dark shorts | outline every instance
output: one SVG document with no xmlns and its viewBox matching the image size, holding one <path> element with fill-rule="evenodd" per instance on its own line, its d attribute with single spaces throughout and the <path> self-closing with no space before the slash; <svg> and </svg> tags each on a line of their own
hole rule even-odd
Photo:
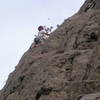
<svg viewBox="0 0 100 100">
<path fill-rule="evenodd" d="M 37 44 L 41 43 L 40 39 L 38 38 L 34 38 L 34 43 Z"/>
</svg>

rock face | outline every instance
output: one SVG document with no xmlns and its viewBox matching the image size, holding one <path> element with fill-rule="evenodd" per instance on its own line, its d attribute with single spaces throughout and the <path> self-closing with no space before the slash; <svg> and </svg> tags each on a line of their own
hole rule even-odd
<svg viewBox="0 0 100 100">
<path fill-rule="evenodd" d="M 79 12 L 79 13 L 84 12 L 86 12 L 91 9 L 100 9 L 100 0 L 86 0 L 86 1 L 82 7 L 81 8 Z"/>
<path fill-rule="evenodd" d="M 29 49 L 23 56 L 20 61 L 18 65 L 16 66 L 15 71 L 10 74 L 7 82 L 3 89 L 0 92 L 0 100 L 100 100 L 100 0 L 86 0 L 86 1 L 79 11 L 78 13 L 64 21 L 64 22 L 58 29 L 51 33 L 51 35 L 49 39 L 43 45 L 33 49 Z"/>
</svg>

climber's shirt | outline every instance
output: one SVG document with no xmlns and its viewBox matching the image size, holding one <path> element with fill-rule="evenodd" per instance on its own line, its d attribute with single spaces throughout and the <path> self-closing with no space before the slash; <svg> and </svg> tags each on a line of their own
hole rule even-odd
<svg viewBox="0 0 100 100">
<path fill-rule="evenodd" d="M 35 36 L 41 40 L 48 39 L 49 36 L 45 34 L 47 34 L 48 33 L 44 30 L 40 30 L 42 31 L 39 31 L 37 36 Z"/>
</svg>

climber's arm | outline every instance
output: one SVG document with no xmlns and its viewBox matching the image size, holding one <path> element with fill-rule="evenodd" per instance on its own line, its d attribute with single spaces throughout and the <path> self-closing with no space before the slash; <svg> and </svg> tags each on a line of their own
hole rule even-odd
<svg viewBox="0 0 100 100">
<path fill-rule="evenodd" d="M 47 33 L 49 32 L 42 32 L 42 34 L 49 36 L 51 35 Z"/>
<path fill-rule="evenodd" d="M 46 33 L 45 34 L 45 35 L 50 36 L 50 34 Z"/>
</svg>

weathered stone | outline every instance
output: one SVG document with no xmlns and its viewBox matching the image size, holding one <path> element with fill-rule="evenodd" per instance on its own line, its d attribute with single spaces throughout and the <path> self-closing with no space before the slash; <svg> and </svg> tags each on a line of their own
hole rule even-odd
<svg viewBox="0 0 100 100">
<path fill-rule="evenodd" d="M 10 74 L 6 84 L 2 90 L 0 92 L 0 100 L 100 100 L 100 0 L 86 0 L 85 4 L 82 7 L 78 13 L 64 21 L 64 22 L 58 29 L 51 33 L 51 35 L 49 39 L 41 46 L 31 49 L 30 49 L 24 54 L 19 63 L 16 67 L 14 71 Z"/>
</svg>

